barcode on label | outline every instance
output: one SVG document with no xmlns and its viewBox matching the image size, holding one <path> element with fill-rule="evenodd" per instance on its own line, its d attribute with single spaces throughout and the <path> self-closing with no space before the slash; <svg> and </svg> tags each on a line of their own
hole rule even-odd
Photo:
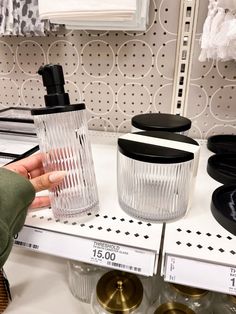
<svg viewBox="0 0 236 314">
<path fill-rule="evenodd" d="M 17 245 L 23 246 L 29 248 L 35 249 L 39 249 L 39 245 L 36 245 L 34 244 L 21 241 L 16 240 L 13 242 Z"/>
<path fill-rule="evenodd" d="M 128 270 L 137 272 L 141 272 L 143 270 L 139 267 L 136 267 L 127 265 L 114 262 L 109 261 L 108 260 L 107 265 L 110 266 L 116 267 Z"/>
</svg>

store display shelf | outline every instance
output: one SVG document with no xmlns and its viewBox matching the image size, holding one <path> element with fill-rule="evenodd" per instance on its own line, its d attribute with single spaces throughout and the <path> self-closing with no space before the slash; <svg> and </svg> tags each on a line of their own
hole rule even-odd
<svg viewBox="0 0 236 314">
<path fill-rule="evenodd" d="M 99 194 L 100 207 L 97 213 L 87 213 L 85 217 L 73 219 L 56 220 L 48 208 L 29 212 L 23 229 L 16 237 L 15 242 L 16 246 L 28 248 L 32 250 L 66 258 L 78 260 L 111 268 L 118 269 L 149 276 L 157 271 L 159 252 L 162 251 L 162 273 L 166 281 L 168 281 L 225 293 L 236 294 L 236 237 L 224 229 L 213 217 L 210 209 L 211 197 L 214 190 L 221 185 L 210 177 L 206 170 L 208 157 L 212 154 L 206 147 L 206 141 L 200 141 L 201 147 L 201 152 L 199 168 L 192 206 L 184 218 L 166 224 L 163 232 L 163 223 L 157 224 L 135 219 L 125 213 L 120 207 L 117 200 L 116 181 L 116 145 L 119 134 L 115 133 L 91 131 L 90 134 Z M 23 138 L 18 136 L 7 142 L 5 137 L 1 135 L 0 145 L 9 147 L 12 153 L 21 152 L 28 149 L 28 140 L 33 143 L 36 139 Z M 161 251 L 161 239 L 164 233 L 164 239 L 163 246 Z M 16 141 L 12 147 L 12 141 Z"/>
<path fill-rule="evenodd" d="M 99 195 L 100 206 L 98 211 L 94 213 L 87 213 L 86 217 L 82 217 L 74 219 L 65 219 L 59 220 L 54 218 L 50 209 L 45 209 L 34 211 L 29 211 L 26 220 L 25 225 L 21 232 L 15 237 L 15 245 L 54 255 L 100 265 L 111 268 L 125 270 L 131 272 L 149 276 L 156 272 L 162 232 L 163 224 L 155 224 L 135 219 L 127 215 L 120 207 L 117 200 L 116 181 L 116 146 L 118 134 L 114 133 L 98 132 L 91 132 L 90 135 Z"/>
<path fill-rule="evenodd" d="M 200 163 L 192 206 L 185 217 L 180 220 L 166 224 L 165 229 L 164 245 L 163 246 L 162 273 L 167 281 L 206 289 L 231 294 L 236 294 L 236 237 L 223 228 L 214 218 L 211 212 L 210 206 L 212 193 L 221 184 L 211 178 L 206 172 L 208 158 L 213 154 L 206 148 L 206 141 L 200 141 L 201 145 L 201 152 Z"/>
</svg>

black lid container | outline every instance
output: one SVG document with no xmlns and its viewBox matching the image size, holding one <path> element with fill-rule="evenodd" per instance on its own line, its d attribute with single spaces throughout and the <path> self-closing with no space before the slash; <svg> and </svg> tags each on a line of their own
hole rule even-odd
<svg viewBox="0 0 236 314">
<path fill-rule="evenodd" d="M 118 140 L 118 195 L 120 206 L 129 214 L 139 219 L 155 221 L 165 221 L 178 218 L 184 216 L 191 203 L 191 198 L 194 187 L 194 182 L 196 177 L 199 157 L 199 146 L 196 141 L 186 136 L 169 132 L 153 131 L 142 131 L 144 132 L 131 133 L 120 136 Z"/>
</svg>

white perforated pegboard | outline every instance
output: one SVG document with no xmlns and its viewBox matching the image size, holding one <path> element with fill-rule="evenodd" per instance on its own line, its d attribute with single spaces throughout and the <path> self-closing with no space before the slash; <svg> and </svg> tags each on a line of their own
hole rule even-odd
<svg viewBox="0 0 236 314">
<path fill-rule="evenodd" d="M 133 115 L 145 112 L 177 112 L 172 105 L 173 99 L 176 95 L 174 88 L 177 79 L 175 75 L 177 43 L 181 37 L 178 33 L 180 9 L 184 1 L 189 5 L 196 0 L 150 0 L 149 24 L 146 32 L 114 31 L 70 31 L 60 27 L 58 32 L 49 32 L 46 37 L 2 37 L 0 41 L 0 77 L 1 91 L 0 108 L 11 106 L 38 107 L 44 106 L 43 96 L 45 92 L 41 79 L 36 72 L 41 65 L 48 63 L 59 63 L 63 66 L 66 83 L 65 89 L 70 95 L 71 103 L 85 102 L 88 110 L 89 128 L 99 130 L 126 132 L 130 130 L 130 120 Z M 197 62 L 200 50 L 199 40 L 207 11 L 208 1 L 199 1 L 199 8 L 196 12 L 198 19 L 196 27 L 196 35 L 189 30 L 189 36 L 195 39 L 192 61 L 190 65 L 191 72 L 189 82 L 182 94 L 187 96 L 185 107 L 185 114 L 193 120 L 193 126 L 190 135 L 199 138 L 204 138 L 216 133 L 236 133 L 236 110 L 234 104 L 234 85 L 236 81 L 235 62 L 214 63 L 211 61 L 203 63 Z"/>
<path fill-rule="evenodd" d="M 116 31 L 67 31 L 62 26 L 57 33 L 49 32 L 46 37 L 3 37 L 0 42 L 0 52 L 2 56 L 0 66 L 0 82 L 5 91 L 0 100 L 0 107 L 15 106 L 37 107 L 44 106 L 43 96 L 45 92 L 40 78 L 36 72 L 41 65 L 48 63 L 60 63 L 63 67 L 66 83 L 65 89 L 70 95 L 71 103 L 85 102 L 88 110 L 89 127 L 93 129 L 111 131 L 130 131 L 130 120 L 133 115 L 145 112 L 170 112 L 172 96 L 175 59 L 175 54 L 178 24 L 178 16 L 180 1 L 162 0 L 150 0 L 149 24 L 146 32 Z"/>
</svg>

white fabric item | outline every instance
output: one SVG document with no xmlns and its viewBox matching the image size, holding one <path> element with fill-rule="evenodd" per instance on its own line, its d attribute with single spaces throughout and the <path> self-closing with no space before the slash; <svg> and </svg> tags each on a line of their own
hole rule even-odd
<svg viewBox="0 0 236 314">
<path fill-rule="evenodd" d="M 149 21 L 149 12 L 150 0 L 137 0 L 137 9 L 135 14 L 132 20 L 130 21 L 123 21 L 122 23 L 115 21 L 108 21 L 110 22 L 102 21 L 80 21 L 74 20 L 69 21 L 65 20 L 58 20 L 52 19 L 51 22 L 60 23 L 65 24 L 67 29 L 76 29 L 99 30 L 126 30 L 145 31 L 147 27 L 147 25 Z"/>
<path fill-rule="evenodd" d="M 230 11 L 236 10 L 236 0 L 218 0 L 218 6 L 225 9 L 232 10 Z"/>
<path fill-rule="evenodd" d="M 57 18 L 66 19 L 66 17 L 74 17 L 79 19 L 80 16 L 83 17 L 83 15 L 90 16 L 90 19 L 96 19 L 96 14 L 99 13 L 102 17 L 103 13 L 106 18 L 106 13 L 110 13 L 110 16 L 116 16 L 116 12 L 118 15 L 122 13 L 127 16 L 131 16 L 132 17 L 136 10 L 136 0 L 74 0 L 56 0 L 56 6 L 54 1 L 43 0 L 39 0 L 39 15 L 41 19 L 46 19 Z"/>
<path fill-rule="evenodd" d="M 209 59 L 225 61 L 236 59 L 236 0 L 209 0 L 208 15 L 204 24 L 202 37 L 201 38 L 201 52 L 199 57 L 199 61 L 203 62 Z"/>
<path fill-rule="evenodd" d="M 214 41 L 215 37 L 219 31 L 222 23 L 224 21 L 225 17 L 225 9 L 221 8 L 218 8 L 218 10 L 216 14 L 213 18 L 211 24 L 209 40 L 209 47 L 207 53 L 207 59 L 217 59 L 217 48 L 214 44 Z"/>
<path fill-rule="evenodd" d="M 202 62 L 206 61 L 207 59 L 207 51 L 209 47 L 209 40 L 211 28 L 211 24 L 214 17 L 217 12 L 217 6 L 215 1 L 214 0 L 210 0 L 210 2 L 208 8 L 208 15 L 205 22 L 204 21 L 203 32 L 201 38 L 201 47 L 202 49 L 199 57 L 199 61 Z"/>
</svg>

